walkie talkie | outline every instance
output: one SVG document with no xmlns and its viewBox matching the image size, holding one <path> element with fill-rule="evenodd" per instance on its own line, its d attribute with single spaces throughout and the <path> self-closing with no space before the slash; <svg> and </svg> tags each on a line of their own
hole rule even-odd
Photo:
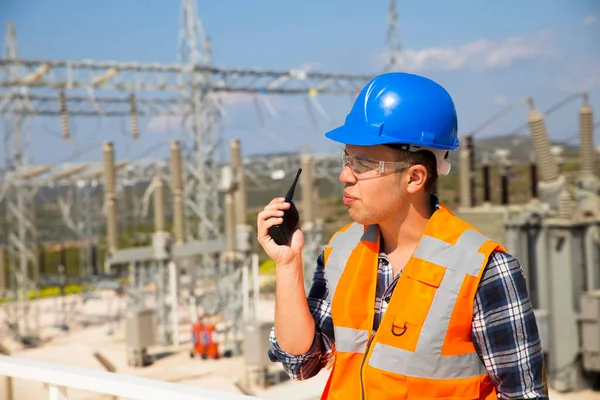
<svg viewBox="0 0 600 400">
<path fill-rule="evenodd" d="M 287 245 L 290 243 L 292 235 L 299 221 L 299 214 L 292 200 L 297 182 L 302 171 L 302 168 L 299 168 L 296 176 L 285 198 L 285 202 L 290 203 L 290 208 L 284 210 L 283 221 L 282 225 L 275 225 L 268 228 L 268 233 L 278 245 Z"/>
</svg>

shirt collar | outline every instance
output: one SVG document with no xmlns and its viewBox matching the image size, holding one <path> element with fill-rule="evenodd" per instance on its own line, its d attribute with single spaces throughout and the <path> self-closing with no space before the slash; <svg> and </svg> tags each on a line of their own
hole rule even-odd
<svg viewBox="0 0 600 400">
<path fill-rule="evenodd" d="M 436 195 L 432 194 L 430 196 L 430 200 L 431 204 L 434 209 L 434 211 L 436 211 L 440 209 L 441 205 L 439 198 Z"/>
</svg>

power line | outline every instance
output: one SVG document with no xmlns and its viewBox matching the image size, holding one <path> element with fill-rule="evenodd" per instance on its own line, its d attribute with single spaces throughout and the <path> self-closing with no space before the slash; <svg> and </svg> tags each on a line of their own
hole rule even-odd
<svg viewBox="0 0 600 400">
<path fill-rule="evenodd" d="M 6 56 L 0 62 L 0 112 L 4 120 L 3 136 L 6 164 L 10 171 L 5 177 L 10 186 L 6 193 L 8 216 L 7 248 L 15 276 L 23 315 L 17 333 L 21 335 L 30 331 L 28 324 L 27 288 L 36 288 L 39 280 L 37 262 L 32 249 L 36 248 L 37 233 L 31 207 L 39 186 L 31 179 L 49 172 L 50 166 L 33 167 L 29 158 L 31 151 L 29 125 L 32 116 L 60 116 L 64 139 L 70 138 L 69 116 L 93 117 L 130 117 L 133 137 L 137 138 L 137 117 L 147 115 L 183 115 L 190 121 L 181 127 L 185 134 L 180 140 L 185 150 L 183 172 L 187 179 L 184 194 L 189 219 L 195 221 L 195 226 L 187 223 L 189 239 L 202 243 L 224 242 L 221 224 L 223 209 L 219 199 L 219 167 L 215 157 L 217 144 L 215 132 L 219 114 L 215 98 L 218 93 L 248 93 L 314 96 L 321 94 L 354 94 L 371 79 L 373 75 L 334 74 L 296 70 L 281 71 L 238 68 L 220 68 L 212 65 L 211 43 L 198 17 L 197 0 L 182 0 L 178 64 L 151 64 L 98 61 L 57 60 L 19 58 L 14 24 L 8 24 Z M 165 314 L 161 308 L 158 312 L 159 319 L 166 325 Z M 33 276 L 28 275 L 28 264 L 33 267 Z M 158 306 L 165 306 L 163 293 Z M 82 170 L 72 174 L 75 179 Z M 110 90 L 110 96 L 102 94 Z"/>
</svg>

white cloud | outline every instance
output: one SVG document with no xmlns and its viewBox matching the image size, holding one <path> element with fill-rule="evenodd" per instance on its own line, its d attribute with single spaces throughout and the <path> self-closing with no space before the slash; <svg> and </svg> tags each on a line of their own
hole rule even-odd
<svg viewBox="0 0 600 400">
<path fill-rule="evenodd" d="M 589 15 L 585 15 L 582 19 L 582 24 L 585 26 L 590 26 L 596 23 L 600 18 L 600 16 L 597 14 L 587 14 Z"/>
<path fill-rule="evenodd" d="M 506 97 L 506 96 L 498 94 L 499 95 L 495 95 L 492 99 L 493 104 L 498 105 L 503 105 L 507 104 L 508 100 Z"/>
<path fill-rule="evenodd" d="M 498 40 L 487 39 L 483 38 L 457 46 L 437 47 L 419 50 L 407 49 L 400 54 L 400 62 L 404 69 L 409 71 L 438 70 L 461 70 L 465 69 L 474 70 L 505 68 L 518 61 L 557 55 L 552 33 L 546 30 L 533 35 L 514 36 Z"/>
<path fill-rule="evenodd" d="M 321 63 L 317 62 L 307 62 L 305 63 L 300 65 L 300 70 L 311 71 L 317 70 L 317 69 L 321 68 Z"/>
</svg>

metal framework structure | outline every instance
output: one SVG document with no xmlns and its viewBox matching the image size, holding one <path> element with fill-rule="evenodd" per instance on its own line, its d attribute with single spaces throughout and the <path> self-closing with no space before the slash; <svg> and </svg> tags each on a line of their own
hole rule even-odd
<svg viewBox="0 0 600 400">
<path fill-rule="evenodd" d="M 182 0 L 179 46 L 179 63 L 171 65 L 89 61 L 41 60 L 19 58 L 14 25 L 9 23 L 5 56 L 0 62 L 0 113 L 4 118 L 3 132 L 6 169 L 3 174 L 2 191 L 7 211 L 7 265 L 16 284 L 23 317 L 28 313 L 27 290 L 36 289 L 37 260 L 32 250 L 38 241 L 31 207 L 35 204 L 34 197 L 43 182 L 57 184 L 56 179 L 45 179 L 54 168 L 33 164 L 30 155 L 30 137 L 29 124 L 33 116 L 57 116 L 61 118 L 63 138 L 70 138 L 69 116 L 111 117 L 126 116 L 131 117 L 131 129 L 134 139 L 139 135 L 137 117 L 147 115 L 178 115 L 182 117 L 185 134 L 180 140 L 185 151 L 183 171 L 187 180 L 184 195 L 188 218 L 193 216 L 197 226 L 188 225 L 188 240 L 207 244 L 224 241 L 221 225 L 224 210 L 219 201 L 219 166 L 215 156 L 215 128 L 218 118 L 217 94 L 226 92 L 299 95 L 334 94 L 355 94 L 373 75 L 332 74 L 299 70 L 281 71 L 213 67 L 209 40 L 198 17 L 197 0 Z M 63 198 L 61 208 L 64 219 L 78 237 L 88 237 L 89 229 L 70 214 L 70 204 Z M 88 169 L 85 165 L 74 165 L 60 180 L 69 179 L 70 184 L 77 182 L 84 188 L 91 182 L 81 178 Z M 17 336 L 22 337 L 33 331 L 24 325 L 15 330 Z M 113 249 L 111 257 L 119 259 L 122 251 Z M 101 95 L 110 90 L 111 96 Z M 80 190 L 84 201 L 85 190 Z M 28 318 L 17 318 L 27 322 Z"/>
<path fill-rule="evenodd" d="M 398 25 L 398 17 L 396 0 L 389 0 L 388 11 L 388 20 L 387 43 L 388 57 L 385 61 L 384 72 L 401 71 L 402 66 L 401 57 L 402 43 L 400 31 Z"/>
<path fill-rule="evenodd" d="M 246 266 L 239 259 L 249 259 L 250 250 L 241 246 L 234 257 L 213 258 L 214 252 L 230 251 L 238 233 L 244 234 L 243 219 L 245 200 L 234 201 L 241 194 L 233 188 L 244 183 L 239 177 L 224 185 L 222 170 L 215 156 L 219 93 L 252 93 L 314 96 L 321 93 L 354 95 L 373 75 L 330 74 L 298 70 L 284 71 L 221 68 L 213 66 L 210 43 L 198 18 L 197 0 L 182 0 L 179 52 L 179 63 L 173 65 L 85 61 L 19 59 L 14 25 L 9 24 L 4 59 L 0 59 L 0 114 L 4 117 L 3 133 L 6 170 L 2 172 L 0 198 L 6 203 L 7 221 L 5 228 L 7 261 L 16 289 L 20 312 L 9 321 L 14 332 L 21 340 L 36 332 L 29 317 L 28 290 L 36 290 L 38 268 L 34 250 L 38 237 L 33 210 L 35 197 L 44 186 L 59 185 L 75 188 L 77 202 L 67 194 L 59 198 L 62 218 L 78 238 L 86 239 L 97 234 L 88 219 L 90 187 L 100 186 L 101 171 L 97 165 L 83 164 L 56 166 L 34 165 L 30 157 L 30 120 L 36 116 L 56 116 L 61 118 L 63 138 L 70 138 L 69 116 L 130 117 L 133 138 L 139 135 L 137 117 L 161 114 L 182 117 L 185 136 L 180 139 L 185 152 L 183 171 L 186 187 L 170 189 L 181 192 L 189 220 L 195 220 L 195 227 L 187 223 L 186 241 L 157 256 L 166 241 L 164 214 L 156 210 L 165 207 L 162 179 L 167 173 L 152 163 L 139 163 L 127 170 L 122 162 L 115 165 L 115 182 L 150 184 L 142 200 L 142 210 L 147 210 L 151 193 L 155 209 L 156 245 L 113 250 L 109 263 L 129 263 L 132 286 L 130 297 L 132 309 L 143 306 L 142 286 L 149 281 L 156 285 L 154 300 L 161 342 L 175 341 L 176 331 L 168 332 L 167 326 L 176 319 L 177 299 L 167 300 L 177 290 L 175 262 L 201 255 L 204 284 L 202 295 L 217 293 L 205 306 L 221 309 L 229 321 L 240 321 L 243 305 L 238 295 Z M 599 180 L 594 174 L 592 111 L 585 101 L 581 111 L 582 163 L 580 179 L 574 187 L 568 185 L 550 148 L 543 117 L 555 108 L 544 113 L 531 109 L 529 121 L 520 130 L 529 126 L 540 171 L 539 197 L 530 204 L 517 207 L 463 209 L 462 214 L 484 229 L 497 228 L 510 251 L 522 261 L 529 283 L 542 334 L 543 351 L 550 355 L 548 370 L 551 386 L 564 392 L 583 386 L 581 369 L 599 372 L 600 292 L 600 217 Z M 313 157 L 313 169 L 306 157 L 274 157 L 244 162 L 245 178 L 260 186 L 276 169 L 288 176 L 301 166 L 314 177 L 332 177 L 339 171 L 339 157 L 327 155 Z M 396 0 L 389 0 L 386 71 L 401 70 L 401 49 Z M 314 257 L 323 238 L 319 222 L 302 226 L 307 233 L 306 259 Z M 469 157 L 461 158 L 463 172 L 468 170 Z M 468 179 L 464 179 L 463 196 L 469 196 Z M 504 111 L 473 131 L 478 131 L 502 115 Z M 241 232 L 231 232 L 236 220 Z M 224 206 L 219 201 L 221 193 L 225 195 Z M 220 226 L 225 216 L 226 233 Z M 110 192 L 105 202 L 114 201 Z M 209 279 L 211 273 L 220 279 Z"/>
<path fill-rule="evenodd" d="M 489 237 L 502 243 L 508 251 L 520 261 L 527 280 L 528 290 L 537 319 L 543 352 L 547 358 L 546 366 L 549 386 L 558 391 L 575 391 L 592 386 L 592 374 L 600 371 L 600 268 L 600 180 L 597 175 L 598 156 L 595 152 L 593 115 L 586 93 L 575 93 L 543 113 L 536 109 L 532 99 L 528 101 L 530 108 L 528 122 L 523 126 L 529 127 L 534 155 L 531 165 L 531 200 L 524 204 L 509 204 L 507 171 L 510 165 L 509 152 L 501 151 L 496 154 L 502 176 L 503 205 L 490 205 L 489 200 L 489 165 L 484 164 L 484 205 L 475 208 L 466 200 L 458 211 L 458 215 L 474 225 Z M 562 166 L 561 148 L 552 145 L 547 134 L 545 116 L 574 99 L 582 99 L 579 115 L 580 140 L 579 157 L 579 168 L 571 181 Z M 468 201 L 470 163 L 472 155 L 467 151 L 461 154 L 461 196 Z"/>
</svg>

